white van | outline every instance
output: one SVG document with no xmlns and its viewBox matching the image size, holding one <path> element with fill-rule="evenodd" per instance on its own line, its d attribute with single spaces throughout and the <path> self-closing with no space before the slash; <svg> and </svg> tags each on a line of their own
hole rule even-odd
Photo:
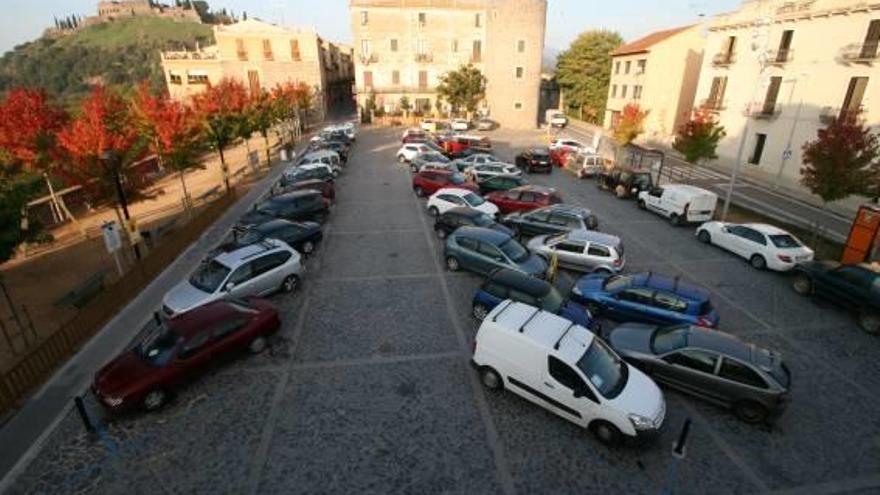
<svg viewBox="0 0 880 495">
<path fill-rule="evenodd" d="M 638 196 L 638 207 L 649 210 L 666 217 L 675 225 L 710 221 L 713 218 L 718 199 L 717 195 L 710 191 L 694 186 L 678 184 L 672 184 L 653 188 L 652 190 L 640 192 Z"/>
<path fill-rule="evenodd" d="M 491 311 L 483 321 L 477 333 L 472 363 L 478 371 L 482 382 L 488 389 L 499 390 L 505 388 L 593 432 L 599 440 L 608 445 L 618 444 L 625 438 L 652 436 L 661 428 L 665 415 L 665 402 L 659 387 L 642 372 L 626 363 L 606 344 L 586 329 L 556 315 L 525 304 L 506 300 Z"/>
<path fill-rule="evenodd" d="M 320 150 L 311 152 L 303 156 L 298 165 L 304 165 L 322 163 L 330 166 L 332 169 L 341 171 L 342 163 L 337 152 L 330 150 Z"/>
<path fill-rule="evenodd" d="M 557 110 L 550 109 L 545 111 L 545 119 L 547 123 L 550 127 L 556 127 L 563 128 L 568 124 L 568 119 L 564 112 Z"/>
</svg>

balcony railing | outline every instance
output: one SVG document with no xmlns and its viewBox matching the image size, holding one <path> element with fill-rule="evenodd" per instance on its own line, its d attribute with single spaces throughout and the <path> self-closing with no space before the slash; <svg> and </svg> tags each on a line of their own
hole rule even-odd
<svg viewBox="0 0 880 495">
<path fill-rule="evenodd" d="M 359 57 L 360 62 L 365 65 L 369 65 L 369 64 L 378 62 L 378 58 L 376 54 L 375 53 L 367 55 L 368 54 L 361 54 Z"/>
<path fill-rule="evenodd" d="M 711 99 L 707 99 L 702 101 L 700 107 L 711 112 L 719 112 L 725 110 L 727 107 L 727 100 Z"/>
<path fill-rule="evenodd" d="M 744 114 L 748 117 L 760 120 L 772 120 L 779 116 L 781 112 L 781 104 L 777 103 L 773 104 L 769 104 L 764 102 L 756 102 L 745 106 Z"/>
<path fill-rule="evenodd" d="M 434 88 L 428 87 L 393 85 L 386 85 L 384 86 L 374 86 L 368 87 L 364 86 L 359 88 L 365 93 L 384 94 L 402 94 L 406 95 L 421 94 L 431 94 L 435 92 Z"/>
<path fill-rule="evenodd" d="M 840 60 L 845 63 L 861 63 L 870 64 L 880 58 L 880 51 L 878 51 L 880 43 L 876 42 L 869 42 L 867 43 L 856 43 L 844 46 L 840 53 Z"/>
<path fill-rule="evenodd" d="M 835 120 L 843 118 L 844 119 L 851 116 L 857 118 L 863 111 L 863 107 L 858 107 L 857 109 L 843 110 L 839 107 L 826 106 L 821 109 L 819 117 L 820 123 L 827 125 Z"/>
<path fill-rule="evenodd" d="M 161 52 L 162 60 L 217 60 L 219 55 L 215 52 L 201 52 L 179 51 L 175 51 L 171 52 Z"/>
<path fill-rule="evenodd" d="M 721 52 L 714 55 L 712 59 L 713 65 L 719 67 L 725 67 L 730 65 L 734 63 L 736 58 L 736 54 L 732 52 Z"/>
<path fill-rule="evenodd" d="M 248 59 L 248 55 L 247 51 L 237 51 L 237 54 L 238 60 L 245 61 L 249 60 Z"/>
<path fill-rule="evenodd" d="M 414 58 L 416 63 L 429 63 L 433 62 L 433 56 L 432 54 L 422 53 L 417 53 Z"/>
<path fill-rule="evenodd" d="M 472 63 L 482 63 L 482 56 L 480 55 L 472 55 L 469 60 L 471 64 Z"/>
<path fill-rule="evenodd" d="M 274 61 L 274 56 L 273 52 L 268 52 L 264 51 L 263 54 L 264 60 L 269 61 Z"/>
<path fill-rule="evenodd" d="M 781 49 L 770 51 L 767 55 L 767 64 L 780 66 L 785 64 L 789 62 L 793 59 L 794 50 L 790 48 L 788 49 Z"/>
</svg>

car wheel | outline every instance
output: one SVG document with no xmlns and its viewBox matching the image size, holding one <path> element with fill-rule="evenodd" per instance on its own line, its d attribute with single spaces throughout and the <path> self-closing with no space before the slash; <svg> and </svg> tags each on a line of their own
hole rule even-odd
<svg viewBox="0 0 880 495">
<path fill-rule="evenodd" d="M 615 189 L 615 193 L 616 197 L 620 199 L 624 199 L 626 196 L 626 189 L 623 185 L 618 185 Z"/>
<path fill-rule="evenodd" d="M 424 191 L 421 187 L 417 186 L 414 190 L 415 194 L 419 197 L 424 197 L 425 195 Z"/>
<path fill-rule="evenodd" d="M 454 272 L 459 270 L 460 268 L 460 262 L 455 258 L 456 257 L 450 256 L 446 258 L 446 265 L 449 270 L 450 271 Z"/>
<path fill-rule="evenodd" d="M 758 270 L 764 270 L 767 266 L 766 260 L 762 255 L 754 254 L 750 259 L 750 263 L 752 267 Z"/>
<path fill-rule="evenodd" d="M 614 447 L 620 444 L 622 439 L 622 434 L 619 429 L 610 423 L 603 421 L 597 421 L 592 423 L 590 427 L 591 431 L 600 442 L 609 447 Z"/>
<path fill-rule="evenodd" d="M 475 304 L 472 309 L 472 313 L 475 319 L 479 321 L 483 321 L 488 314 L 489 310 L 485 305 L 481 304 Z"/>
<path fill-rule="evenodd" d="M 142 402 L 143 409 L 149 412 L 155 411 L 161 409 L 166 404 L 168 397 L 167 392 L 159 387 L 151 390 L 143 397 Z"/>
<path fill-rule="evenodd" d="M 812 279 L 808 276 L 804 274 L 800 274 L 795 277 L 793 284 L 793 288 L 795 292 L 801 295 L 812 295 L 814 290 L 813 283 Z"/>
<path fill-rule="evenodd" d="M 440 228 L 434 230 L 438 238 L 442 240 L 446 238 L 448 234 L 447 233 L 444 229 Z"/>
<path fill-rule="evenodd" d="M 762 405 L 753 401 L 745 400 L 735 404 L 734 408 L 734 412 L 741 421 L 751 424 L 756 424 L 764 422 L 767 419 L 768 413 L 767 409 Z"/>
<path fill-rule="evenodd" d="M 438 208 L 434 206 L 433 206 L 429 208 L 429 212 L 432 216 L 436 217 L 440 215 Z"/>
<path fill-rule="evenodd" d="M 701 229 L 698 233 L 697 237 L 699 241 L 705 244 L 710 244 L 711 242 L 711 238 L 710 234 L 706 231 Z"/>
<path fill-rule="evenodd" d="M 644 210 L 648 209 L 644 200 L 639 199 L 637 203 L 638 208 Z"/>
<path fill-rule="evenodd" d="M 267 342 L 266 338 L 262 336 L 258 336 L 253 339 L 248 346 L 248 350 L 253 354 L 259 354 L 265 351 L 267 347 Z"/>
<path fill-rule="evenodd" d="M 281 287 L 281 291 L 285 293 L 291 293 L 295 291 L 299 286 L 299 278 L 295 275 L 288 275 L 283 281 Z"/>
<path fill-rule="evenodd" d="M 331 174 L 334 179 L 338 179 L 340 175 L 341 174 L 337 171 L 333 171 Z"/>
<path fill-rule="evenodd" d="M 592 216 L 588 219 L 587 225 L 590 230 L 596 230 L 598 226 L 598 220 L 596 217 Z"/>
<path fill-rule="evenodd" d="M 670 215 L 669 219 L 670 223 L 674 226 L 679 226 L 681 222 L 680 221 L 680 216 L 674 213 Z"/>
<path fill-rule="evenodd" d="M 490 367 L 483 367 L 480 371 L 480 382 L 488 389 L 494 391 L 500 391 L 503 387 L 503 381 L 500 375 L 495 370 Z"/>
<path fill-rule="evenodd" d="M 399 155 L 398 158 L 399 163 L 405 163 L 406 161 L 406 159 L 404 155 Z"/>
<path fill-rule="evenodd" d="M 880 334 L 880 316 L 877 312 L 865 310 L 859 316 L 859 325 L 862 329 L 864 331 L 869 334 L 874 335 Z"/>
<path fill-rule="evenodd" d="M 302 244 L 301 249 L 303 254 L 308 255 L 312 254 L 314 251 L 315 247 L 313 242 L 311 241 L 306 241 Z"/>
</svg>

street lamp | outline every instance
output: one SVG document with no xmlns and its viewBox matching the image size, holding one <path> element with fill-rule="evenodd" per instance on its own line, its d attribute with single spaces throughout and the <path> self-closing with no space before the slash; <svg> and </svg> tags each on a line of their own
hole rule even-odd
<svg viewBox="0 0 880 495">
<path fill-rule="evenodd" d="M 107 169 L 111 172 L 117 196 L 117 200 L 122 210 L 124 217 L 125 224 L 124 228 L 128 233 L 128 225 L 131 217 L 128 210 L 128 206 L 119 171 L 119 166 L 120 158 L 118 153 L 114 150 L 107 150 L 99 158 L 107 164 Z M 138 244 L 133 244 L 132 247 L 137 260 L 141 260 L 141 254 Z"/>
<path fill-rule="evenodd" d="M 786 145 L 778 171 L 773 185 L 774 189 L 778 188 L 782 176 L 788 160 L 791 159 L 793 153 L 792 146 L 793 139 L 800 117 L 804 101 L 803 94 L 805 89 L 801 89 L 797 109 L 791 125 Z M 792 85 L 789 100 L 790 105 L 798 79 L 791 80 Z M 809 78 L 810 73 L 805 71 L 799 74 L 805 81 Z"/>
</svg>

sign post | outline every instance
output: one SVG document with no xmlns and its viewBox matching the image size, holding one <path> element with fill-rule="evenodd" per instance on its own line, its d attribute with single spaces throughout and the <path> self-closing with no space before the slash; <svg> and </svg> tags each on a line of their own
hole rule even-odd
<svg viewBox="0 0 880 495">
<path fill-rule="evenodd" d="M 119 251 L 122 245 L 122 241 L 118 225 L 115 221 L 109 221 L 102 224 L 101 228 L 106 249 L 108 253 L 113 255 L 120 278 L 124 273 L 121 261 L 119 255 Z"/>
</svg>

